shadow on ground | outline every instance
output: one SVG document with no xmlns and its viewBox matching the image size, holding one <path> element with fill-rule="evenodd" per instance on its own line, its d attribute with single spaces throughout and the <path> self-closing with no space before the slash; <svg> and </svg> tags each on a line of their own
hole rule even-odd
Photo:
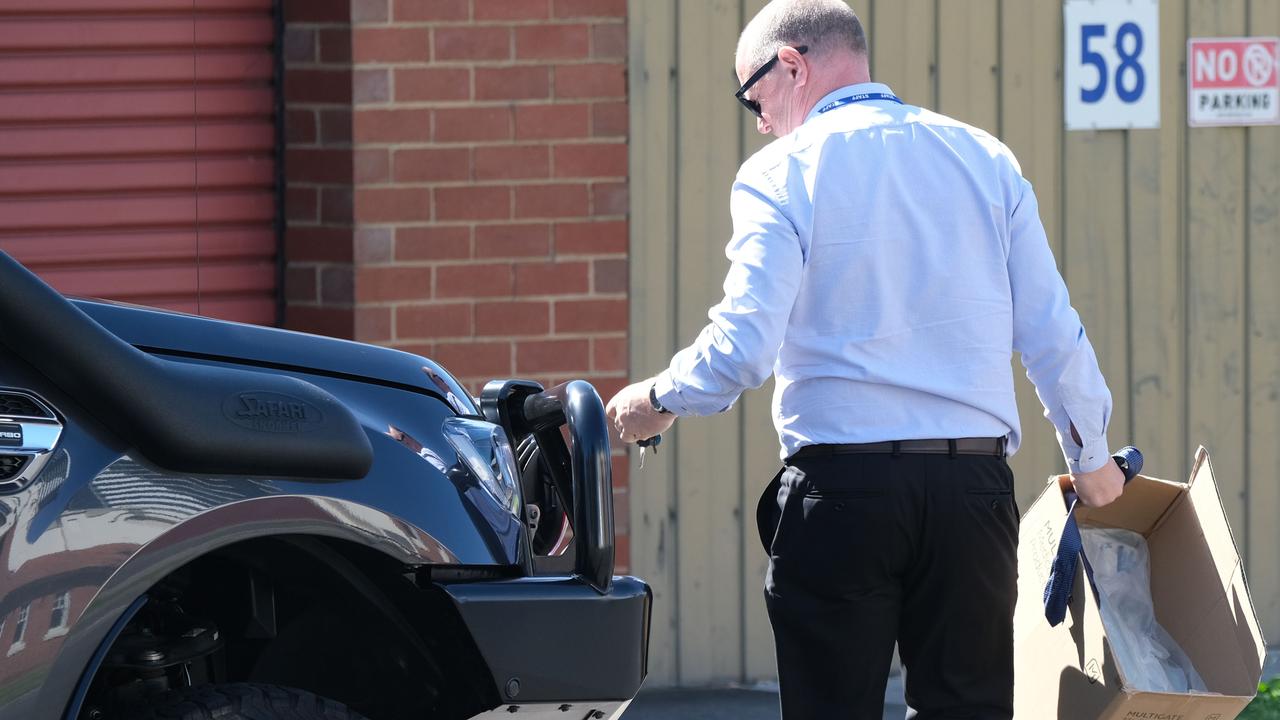
<svg viewBox="0 0 1280 720">
<path fill-rule="evenodd" d="M 753 689 L 714 689 L 700 690 L 683 689 L 679 690 L 642 690 L 621 720 L 778 720 L 780 716 L 777 692 Z M 902 720 L 907 709 L 901 703 L 901 688 L 891 681 L 884 714 L 884 720 Z"/>
</svg>

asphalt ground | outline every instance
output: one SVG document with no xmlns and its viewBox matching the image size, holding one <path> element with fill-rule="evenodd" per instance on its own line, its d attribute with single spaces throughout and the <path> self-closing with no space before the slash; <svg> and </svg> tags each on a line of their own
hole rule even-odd
<svg viewBox="0 0 1280 720">
<path fill-rule="evenodd" d="M 759 688 L 642 690 L 621 720 L 778 720 L 780 716 L 776 688 Z M 902 720 L 907 710 L 902 700 L 901 676 L 893 676 L 886 693 L 884 720 Z"/>
</svg>

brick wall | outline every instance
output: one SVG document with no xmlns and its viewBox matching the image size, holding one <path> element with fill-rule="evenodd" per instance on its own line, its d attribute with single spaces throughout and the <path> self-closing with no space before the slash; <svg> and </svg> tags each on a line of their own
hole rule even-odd
<svg viewBox="0 0 1280 720">
<path fill-rule="evenodd" d="M 289 227 L 288 314 L 290 326 L 392 346 L 434 358 L 476 391 L 488 379 L 519 376 L 552 385 L 571 378 L 587 378 L 606 400 L 627 380 L 627 201 L 626 0 L 298 0 L 286 8 Z M 626 467 L 622 457 L 614 459 L 620 568 L 627 563 Z"/>
</svg>

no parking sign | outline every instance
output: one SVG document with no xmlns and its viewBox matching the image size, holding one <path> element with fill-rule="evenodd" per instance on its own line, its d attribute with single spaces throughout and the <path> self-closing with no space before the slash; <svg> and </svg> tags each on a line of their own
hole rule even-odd
<svg viewBox="0 0 1280 720">
<path fill-rule="evenodd" d="M 1233 125 L 1257 125 L 1280 124 L 1280 38 L 1255 37 L 1251 38 L 1193 38 L 1188 41 L 1188 124 L 1193 127 Z"/>
</svg>

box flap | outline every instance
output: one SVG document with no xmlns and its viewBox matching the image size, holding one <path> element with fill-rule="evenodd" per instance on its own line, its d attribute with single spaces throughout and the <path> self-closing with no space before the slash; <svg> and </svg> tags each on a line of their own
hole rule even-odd
<svg viewBox="0 0 1280 720">
<path fill-rule="evenodd" d="M 1255 687 L 1261 676 L 1266 647 L 1255 610 L 1248 594 L 1242 561 L 1220 497 L 1208 452 L 1202 445 L 1196 452 L 1190 479 L 1190 497 L 1223 591 L 1223 601 L 1227 606 L 1224 610 L 1231 617 L 1243 671 Z"/>
</svg>

